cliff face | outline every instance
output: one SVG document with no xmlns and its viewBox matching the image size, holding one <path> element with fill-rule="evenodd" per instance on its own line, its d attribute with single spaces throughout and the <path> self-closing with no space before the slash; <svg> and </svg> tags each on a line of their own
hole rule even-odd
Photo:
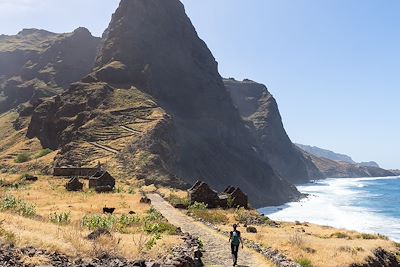
<svg viewBox="0 0 400 267">
<path fill-rule="evenodd" d="M 319 179 L 324 177 L 311 160 L 300 151 L 291 141 L 284 128 L 276 100 L 272 96 L 264 85 L 249 80 L 245 80 L 241 82 L 233 79 L 225 79 L 224 82 L 226 88 L 230 94 L 234 103 L 259 145 L 263 159 L 271 165 L 274 171 L 290 181 L 296 183 L 304 182 L 313 179 Z"/>
<path fill-rule="evenodd" d="M 94 38 L 86 28 L 80 28 L 71 33 L 58 34 L 36 29 L 26 29 L 13 36 L 0 35 L 0 113 L 4 112 L 16 107 L 21 104 L 29 101 L 33 103 L 41 97 L 51 96 L 61 92 L 68 87 L 70 83 L 79 80 L 88 73 L 93 66 L 98 46 L 100 43 L 100 38 Z"/>
<path fill-rule="evenodd" d="M 310 158 L 311 158 L 313 162 L 326 177 L 333 178 L 348 178 L 371 177 L 383 177 L 396 176 L 392 171 L 385 170 L 377 167 L 371 166 L 364 166 L 357 164 L 351 164 L 346 162 L 336 161 L 321 157 L 318 157 L 314 155 L 308 154 Z"/>
<path fill-rule="evenodd" d="M 122 0 L 104 36 L 104 41 L 93 72 L 60 96 L 42 103 L 34 110 L 28 133 L 29 137 L 38 137 L 44 146 L 61 149 L 56 164 L 91 164 L 100 159 L 115 163 L 117 169 L 150 183 L 184 187 L 201 178 L 219 191 L 231 184 L 241 187 L 255 206 L 278 204 L 299 197 L 298 191 L 270 167 L 263 159 L 256 140 L 245 126 L 230 97 L 217 70 L 217 63 L 204 42 L 199 38 L 180 1 L 176 0 Z"/>
<path fill-rule="evenodd" d="M 309 158 L 326 177 L 333 178 L 346 178 L 369 177 L 380 177 L 395 176 L 395 172 L 388 170 L 383 169 L 375 162 L 365 162 L 357 163 L 351 159 L 353 158 L 343 154 L 339 154 L 332 151 L 311 146 L 296 144 L 296 145 L 305 156 Z"/>
</svg>

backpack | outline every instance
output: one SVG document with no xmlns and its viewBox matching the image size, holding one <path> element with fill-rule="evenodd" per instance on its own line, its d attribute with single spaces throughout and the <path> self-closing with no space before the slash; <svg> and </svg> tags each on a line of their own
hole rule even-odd
<svg viewBox="0 0 400 267">
<path fill-rule="evenodd" d="M 239 245 L 240 243 L 240 233 L 236 231 L 233 231 L 232 234 L 232 239 L 231 243 L 234 245 Z"/>
</svg>

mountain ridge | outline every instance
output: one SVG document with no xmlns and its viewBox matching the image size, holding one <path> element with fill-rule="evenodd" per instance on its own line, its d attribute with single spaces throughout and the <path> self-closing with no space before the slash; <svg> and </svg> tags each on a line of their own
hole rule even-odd
<svg viewBox="0 0 400 267">
<path fill-rule="evenodd" d="M 348 156 L 343 154 L 339 154 L 329 150 L 323 149 L 313 146 L 302 145 L 300 144 L 296 144 L 303 152 L 303 153 L 309 157 L 318 168 L 326 177 L 333 178 L 348 178 L 371 177 L 382 177 L 395 176 L 395 173 L 393 171 L 380 168 L 376 162 L 365 162 L 357 163 Z"/>
<path fill-rule="evenodd" d="M 55 95 L 68 88 L 69 84 L 80 79 L 88 73 L 94 62 L 97 48 L 101 39 L 92 36 L 90 32 L 85 28 L 79 28 L 70 33 L 58 34 L 43 30 L 35 29 L 25 29 L 21 31 L 16 35 L 3 35 L 0 39 L 0 113 L 5 112 L 27 102 L 35 103 L 40 98 Z"/>
<path fill-rule="evenodd" d="M 185 187 L 201 178 L 219 191 L 232 183 L 248 193 L 253 206 L 275 205 L 299 198 L 300 194 L 295 187 L 274 172 L 270 165 L 261 159 L 255 138 L 248 132 L 223 83 L 215 59 L 204 42 L 200 39 L 185 12 L 183 4 L 176 0 L 122 0 L 105 33 L 102 47 L 98 55 L 93 72 L 75 84 L 62 94 L 38 105 L 33 112 L 27 136 L 39 138 L 42 144 L 60 150 L 56 160 L 56 165 L 93 164 L 99 160 L 113 164 L 116 170 L 143 180 L 148 184 L 171 185 L 177 187 Z M 109 151 L 101 150 L 100 147 L 109 147 Z"/>
</svg>

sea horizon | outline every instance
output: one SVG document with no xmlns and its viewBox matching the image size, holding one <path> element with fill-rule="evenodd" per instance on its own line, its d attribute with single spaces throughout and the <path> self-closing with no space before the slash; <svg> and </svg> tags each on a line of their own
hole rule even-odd
<svg viewBox="0 0 400 267">
<path fill-rule="evenodd" d="M 391 177 L 361 178 L 330 178 L 299 185 L 297 187 L 300 192 L 309 195 L 297 202 L 290 202 L 280 206 L 266 207 L 258 209 L 261 213 L 273 220 L 294 222 L 296 221 L 305 222 L 348 230 L 352 230 L 367 233 L 384 235 L 396 242 L 400 242 L 400 195 L 400 176 L 395 176 Z"/>
</svg>

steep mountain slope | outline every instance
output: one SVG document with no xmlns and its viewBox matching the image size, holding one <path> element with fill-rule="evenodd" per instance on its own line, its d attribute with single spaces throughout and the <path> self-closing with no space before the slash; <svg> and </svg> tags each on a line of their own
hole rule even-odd
<svg viewBox="0 0 400 267">
<path fill-rule="evenodd" d="M 313 179 L 319 179 L 324 177 L 311 160 L 307 157 L 292 143 L 283 126 L 281 116 L 275 99 L 264 85 L 248 80 L 240 82 L 233 79 L 225 79 L 224 82 L 226 88 L 230 94 L 243 119 L 247 124 L 248 127 L 258 141 L 263 157 L 272 167 L 276 172 L 290 181 L 295 183 L 304 182 Z"/>
<path fill-rule="evenodd" d="M 326 177 L 333 178 L 346 178 L 369 177 L 381 177 L 396 176 L 393 172 L 376 167 L 370 166 L 363 166 L 356 164 L 352 164 L 345 162 L 338 161 L 334 161 L 329 159 L 309 154 L 311 158 L 314 163 Z"/>
<path fill-rule="evenodd" d="M 353 158 L 343 154 L 339 154 L 332 151 L 312 146 L 296 144 L 303 152 L 305 156 L 311 158 L 313 162 L 318 168 L 326 177 L 335 178 L 367 177 L 382 177 L 393 176 L 396 174 L 394 172 L 380 168 L 376 162 L 365 162 L 357 163 L 351 159 Z"/>
<path fill-rule="evenodd" d="M 7 111 L 19 105 L 28 101 L 34 102 L 41 97 L 50 96 L 54 95 L 68 88 L 69 84 L 78 80 L 88 74 L 94 63 L 96 55 L 97 49 L 100 43 L 100 38 L 93 37 L 87 29 L 83 28 L 78 28 L 73 33 L 57 34 L 42 30 L 32 29 L 25 29 L 13 36 L 0 35 L 0 113 Z"/>
<path fill-rule="evenodd" d="M 248 194 L 253 205 L 258 206 L 281 203 L 299 197 L 299 191 L 276 173 L 262 158 L 256 141 L 245 127 L 225 88 L 217 69 L 217 63 L 205 44 L 198 36 L 179 0 L 122 0 L 104 36 L 104 42 L 92 73 L 79 82 L 74 84 L 63 94 L 39 104 L 33 112 L 28 132 L 28 137 L 38 137 L 43 146 L 61 150 L 56 161 L 58 165 L 91 165 L 99 160 L 115 166 L 119 173 L 143 179 L 148 183 L 184 187 L 201 178 L 220 191 L 230 184 L 238 185 Z"/>
<path fill-rule="evenodd" d="M 357 163 L 349 156 L 342 154 L 337 153 L 329 150 L 313 146 L 298 144 L 296 144 L 299 148 L 305 151 L 310 154 L 314 155 L 318 157 L 321 157 L 335 161 L 340 161 L 349 163 L 353 164 Z"/>
<path fill-rule="evenodd" d="M 361 162 L 357 164 L 361 166 L 371 167 L 375 167 L 380 168 L 379 164 L 377 162 L 373 161 L 368 161 L 370 162 Z"/>
</svg>

